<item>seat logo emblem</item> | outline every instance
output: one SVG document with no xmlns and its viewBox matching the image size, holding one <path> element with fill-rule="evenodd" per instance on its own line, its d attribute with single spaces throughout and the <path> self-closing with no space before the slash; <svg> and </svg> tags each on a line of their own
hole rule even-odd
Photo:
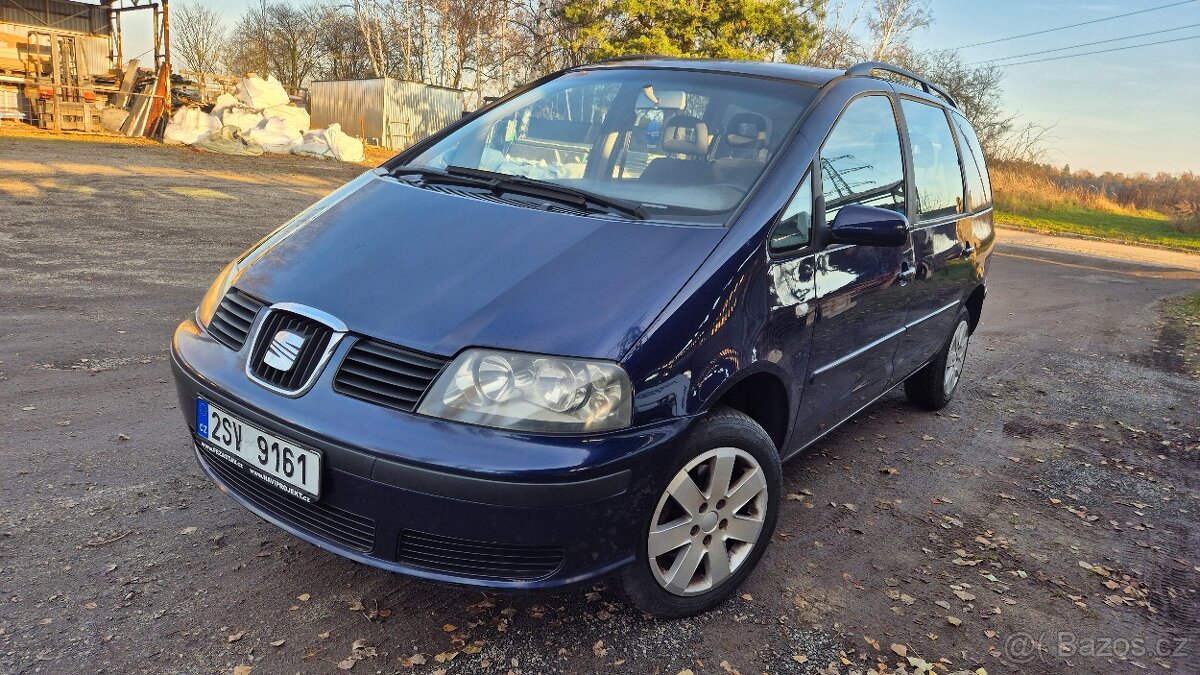
<svg viewBox="0 0 1200 675">
<path fill-rule="evenodd" d="M 294 366 L 295 360 L 305 341 L 305 337 L 286 330 L 281 330 L 275 334 L 262 361 L 267 365 L 280 371 L 287 372 Z"/>
</svg>

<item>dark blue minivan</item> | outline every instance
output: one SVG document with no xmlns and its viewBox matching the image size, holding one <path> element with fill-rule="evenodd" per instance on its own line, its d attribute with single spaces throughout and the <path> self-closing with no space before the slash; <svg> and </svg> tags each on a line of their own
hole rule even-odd
<svg viewBox="0 0 1200 675">
<path fill-rule="evenodd" d="M 984 273 L 994 240 L 988 174 L 976 135 L 947 92 L 911 72 L 875 62 L 838 72 L 792 65 L 639 57 L 557 72 L 486 106 L 318 201 L 229 264 L 173 338 L 173 366 L 200 467 L 223 491 L 252 512 L 305 540 L 353 560 L 426 579 L 497 589 L 555 589 L 618 573 L 636 606 L 658 616 L 679 616 L 706 610 L 727 598 L 754 569 L 773 533 L 781 497 L 781 464 L 901 383 L 916 407 L 945 407 L 956 389 L 985 294 Z"/>
</svg>

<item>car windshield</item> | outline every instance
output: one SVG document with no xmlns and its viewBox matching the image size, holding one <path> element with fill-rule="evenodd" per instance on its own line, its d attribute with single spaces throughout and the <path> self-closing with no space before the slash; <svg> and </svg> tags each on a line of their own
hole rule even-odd
<svg viewBox="0 0 1200 675">
<path fill-rule="evenodd" d="M 479 178 L 498 174 L 547 183 L 601 199 L 646 218 L 721 225 L 746 196 L 817 93 L 816 88 L 798 83 L 740 75 L 668 69 L 617 68 L 572 72 L 522 94 L 486 112 L 425 150 L 406 167 Z"/>
</svg>

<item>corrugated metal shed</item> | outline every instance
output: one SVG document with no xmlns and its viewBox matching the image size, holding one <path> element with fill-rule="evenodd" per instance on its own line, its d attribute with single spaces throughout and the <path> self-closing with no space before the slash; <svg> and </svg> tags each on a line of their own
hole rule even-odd
<svg viewBox="0 0 1200 675">
<path fill-rule="evenodd" d="M 10 23 L 56 30 L 105 35 L 109 35 L 111 30 L 106 9 L 98 5 L 87 4 L 68 0 L 0 0 L 0 22 Z"/>
<path fill-rule="evenodd" d="M 22 62 L 29 57 L 31 50 L 36 53 L 36 42 L 31 44 L 29 38 L 29 31 L 40 28 L 26 24 L 12 24 L 0 20 L 0 70 L 14 70 L 18 72 L 23 70 Z M 109 36 L 81 34 L 76 37 L 82 50 L 83 59 L 86 66 L 87 74 L 94 75 L 104 74 L 110 71 L 109 53 L 111 48 Z M 46 59 L 50 58 L 47 42 L 43 42 L 41 52 Z M 1 4 L 9 0 L 0 0 Z M 50 30 L 63 31 L 56 28 Z"/>
<path fill-rule="evenodd" d="M 309 105 L 313 128 L 321 128 L 337 122 L 347 134 L 357 136 L 362 135 L 367 141 L 391 149 L 403 149 L 460 118 L 463 108 L 462 91 L 387 78 L 379 79 L 313 82 L 309 90 Z"/>
</svg>

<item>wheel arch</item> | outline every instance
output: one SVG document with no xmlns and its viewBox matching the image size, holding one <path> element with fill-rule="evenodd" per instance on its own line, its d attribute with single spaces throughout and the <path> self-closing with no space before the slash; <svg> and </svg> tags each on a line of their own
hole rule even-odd
<svg viewBox="0 0 1200 675">
<path fill-rule="evenodd" d="M 711 410 L 718 406 L 725 406 L 745 414 L 765 430 L 779 451 L 783 450 L 792 421 L 790 397 L 782 374 L 770 368 L 760 367 L 741 371 L 731 376 L 711 398 L 706 409 Z"/>
<path fill-rule="evenodd" d="M 981 316 L 983 302 L 986 296 L 986 286 L 983 284 L 979 284 L 968 297 L 964 305 L 969 313 L 970 321 L 969 327 L 972 334 L 973 334 L 980 320 Z"/>
</svg>

